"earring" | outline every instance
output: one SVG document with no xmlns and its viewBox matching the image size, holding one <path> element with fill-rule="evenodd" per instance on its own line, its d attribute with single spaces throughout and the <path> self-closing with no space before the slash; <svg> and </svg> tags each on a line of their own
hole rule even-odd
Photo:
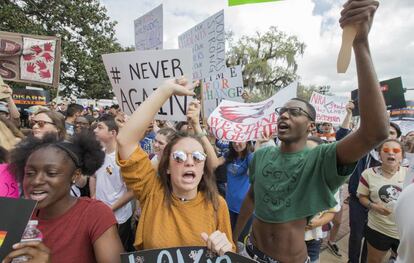
<svg viewBox="0 0 414 263">
<path fill-rule="evenodd" d="M 167 174 L 170 174 L 170 172 L 168 168 L 166 171 Z"/>
<path fill-rule="evenodd" d="M 74 184 L 77 182 L 74 180 L 71 182 Z"/>
</svg>

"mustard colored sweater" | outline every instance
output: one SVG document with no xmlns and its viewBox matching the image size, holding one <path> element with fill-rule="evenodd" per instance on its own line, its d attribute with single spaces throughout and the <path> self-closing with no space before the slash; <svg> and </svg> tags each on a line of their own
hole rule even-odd
<svg viewBox="0 0 414 263">
<path fill-rule="evenodd" d="M 133 190 L 136 198 L 139 200 L 142 212 L 139 221 L 134 245 L 137 250 L 173 247 L 182 246 L 207 246 L 201 237 L 201 233 L 205 232 L 209 235 L 215 231 L 218 230 L 226 234 L 228 239 L 233 243 L 228 208 L 224 199 L 220 195 L 219 200 L 219 207 L 216 213 L 215 212 L 212 203 L 206 203 L 203 192 L 198 192 L 196 198 L 187 202 L 183 202 L 173 197 L 170 210 L 164 202 L 165 196 L 163 187 L 146 153 L 138 146 L 127 160 L 121 160 L 118 155 L 118 164 L 121 168 L 121 172 L 128 189 Z"/>
</svg>

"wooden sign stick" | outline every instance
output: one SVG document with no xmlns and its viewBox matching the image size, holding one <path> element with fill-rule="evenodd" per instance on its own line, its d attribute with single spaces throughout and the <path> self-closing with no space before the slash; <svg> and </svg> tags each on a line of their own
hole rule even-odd
<svg viewBox="0 0 414 263">
<path fill-rule="evenodd" d="M 342 42 L 340 50 L 337 61 L 337 72 L 340 73 L 345 73 L 347 70 L 350 63 L 352 50 L 352 46 L 357 32 L 355 27 L 351 25 L 350 25 L 343 28 L 342 41 Z"/>
</svg>

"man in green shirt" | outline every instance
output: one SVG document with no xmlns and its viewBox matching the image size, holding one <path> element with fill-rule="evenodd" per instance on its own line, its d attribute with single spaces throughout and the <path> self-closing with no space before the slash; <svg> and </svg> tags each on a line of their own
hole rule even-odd
<svg viewBox="0 0 414 263">
<path fill-rule="evenodd" d="M 251 184 L 249 192 L 243 203 L 233 236 L 237 238 L 254 209 L 255 216 L 250 237 L 247 241 L 246 252 L 260 262 L 280 262 L 299 263 L 308 262 L 306 246 L 304 240 L 304 233 L 308 218 L 335 205 L 333 195 L 352 171 L 357 161 L 388 136 L 389 122 L 384 100 L 381 93 L 369 50 L 368 34 L 370 30 L 375 12 L 379 2 L 371 0 L 353 0 L 346 3 L 342 12 L 340 22 L 341 27 L 350 26 L 354 27 L 357 32 L 353 44 L 358 78 L 359 94 L 359 105 L 361 120 L 360 128 L 353 133 L 336 143 L 319 146 L 311 150 L 306 148 L 307 135 L 315 128 L 315 110 L 308 102 L 297 99 L 290 100 L 283 107 L 275 109 L 279 115 L 278 122 L 278 137 L 281 142 L 281 147 L 267 147 L 256 152 L 249 169 Z"/>
</svg>

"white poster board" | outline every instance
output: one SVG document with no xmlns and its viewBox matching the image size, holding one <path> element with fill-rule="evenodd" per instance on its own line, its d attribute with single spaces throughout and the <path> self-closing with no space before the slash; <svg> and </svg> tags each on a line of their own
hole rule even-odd
<svg viewBox="0 0 414 263">
<path fill-rule="evenodd" d="M 232 67 L 226 68 L 224 72 L 215 76 L 211 76 L 207 78 L 202 82 L 203 86 L 204 112 L 204 116 L 207 117 L 212 113 L 222 100 L 228 100 L 240 102 L 244 101 L 242 97 L 243 87 L 243 80 L 242 75 L 241 66 Z"/>
<path fill-rule="evenodd" d="M 163 8 L 162 4 L 140 17 L 134 20 L 135 38 L 135 50 L 144 50 L 159 49 L 163 49 Z"/>
<path fill-rule="evenodd" d="M 191 54 L 191 49 L 182 49 L 178 50 L 154 50 L 127 52 L 108 54 L 103 55 L 104 64 L 114 92 L 121 108 L 128 115 L 132 114 L 135 110 L 161 83 L 167 79 L 176 78 L 183 75 L 187 77 L 191 86 L 192 65 Z M 186 120 L 186 113 L 187 105 L 190 101 L 187 97 L 173 96 L 166 102 L 157 114 L 157 119 L 162 120 L 170 120 L 177 121 Z"/>
<path fill-rule="evenodd" d="M 179 36 L 178 42 L 180 48 L 192 48 L 193 52 L 193 80 L 202 79 L 217 74 L 222 73 L 225 68 L 225 52 L 224 17 L 224 11 L 222 10 L 215 14 Z"/>
<path fill-rule="evenodd" d="M 251 140 L 256 140 L 262 138 L 262 133 L 265 132 L 268 134 L 274 134 L 277 129 L 277 119 L 278 117 L 275 111 L 275 107 L 281 107 L 289 100 L 296 97 L 297 91 L 297 82 L 295 82 L 283 89 L 267 100 L 257 103 L 245 103 L 223 100 L 210 116 L 207 122 L 209 126 L 211 133 L 218 139 L 236 142 L 245 142 Z"/>
<path fill-rule="evenodd" d="M 341 125 L 346 115 L 346 105 L 349 101 L 349 98 L 345 97 L 324 95 L 316 92 L 313 92 L 311 97 L 310 102 L 314 107 L 316 111 L 316 122 L 322 122 L 320 123 L 327 122 L 331 123 L 334 125 Z"/>
</svg>

